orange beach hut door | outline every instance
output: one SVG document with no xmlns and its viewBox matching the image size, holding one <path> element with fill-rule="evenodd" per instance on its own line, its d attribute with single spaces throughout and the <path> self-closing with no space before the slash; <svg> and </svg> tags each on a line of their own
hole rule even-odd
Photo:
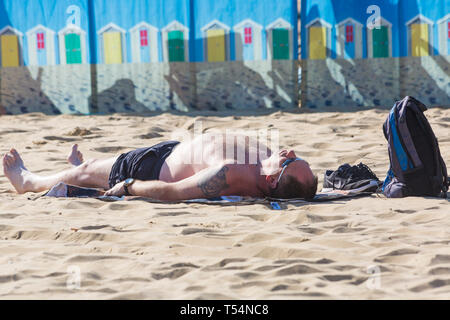
<svg viewBox="0 0 450 320">
<path fill-rule="evenodd" d="M 19 51 L 18 36 L 14 35 L 2 35 L 1 38 L 1 51 L 2 63 L 2 67 L 19 67 Z"/>
</svg>

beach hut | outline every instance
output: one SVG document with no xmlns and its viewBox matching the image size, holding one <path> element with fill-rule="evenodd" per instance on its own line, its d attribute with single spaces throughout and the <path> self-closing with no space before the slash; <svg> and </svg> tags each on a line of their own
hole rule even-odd
<svg viewBox="0 0 450 320">
<path fill-rule="evenodd" d="M 141 63 L 158 62 L 158 29 L 155 27 L 145 22 L 141 22 L 129 30 L 131 38 L 131 46 L 132 62 L 137 63 Z"/>
<path fill-rule="evenodd" d="M 420 14 L 410 20 L 406 23 L 407 31 L 408 55 L 415 57 L 428 56 L 432 54 L 433 42 L 433 21 Z"/>
<path fill-rule="evenodd" d="M 235 56 L 238 61 L 262 60 L 262 34 L 263 26 L 250 19 L 246 19 L 241 22 L 234 27 L 235 37 Z"/>
<path fill-rule="evenodd" d="M 367 38 L 368 58 L 381 58 L 392 57 L 392 50 L 393 52 L 392 43 L 392 23 L 381 17 L 376 21 L 379 22 L 379 27 L 369 28 L 367 32 Z"/>
<path fill-rule="evenodd" d="M 439 48 L 439 54 L 442 55 L 450 55 L 450 13 L 449 13 L 441 19 L 437 21 L 438 28 Z"/>
<path fill-rule="evenodd" d="M 362 58 L 363 46 L 363 42 L 362 35 L 363 25 L 357 21 L 351 18 L 347 18 L 341 22 L 337 26 L 337 54 L 338 58 L 352 59 L 357 58 Z"/>
<path fill-rule="evenodd" d="M 75 24 L 70 24 L 58 32 L 58 37 L 60 60 L 60 65 L 75 64 L 83 64 L 87 63 L 86 40 L 86 32 Z"/>
<path fill-rule="evenodd" d="M 308 45 L 309 59 L 316 60 L 321 60 L 325 59 L 330 56 L 331 48 L 331 32 L 332 26 L 328 23 L 322 19 L 316 18 L 305 26 L 307 31 L 306 34 L 306 41 Z"/>
<path fill-rule="evenodd" d="M 37 66 L 54 65 L 56 64 L 55 57 L 55 32 L 52 30 L 41 25 L 37 25 L 26 33 L 28 46 L 28 57 L 29 59 L 28 64 L 31 66 Z"/>
<path fill-rule="evenodd" d="M 7 26 L 0 30 L 0 65 L 3 67 L 17 67 L 23 65 L 23 56 L 22 52 L 23 48 L 23 33 L 15 29 L 10 26 Z"/>
<path fill-rule="evenodd" d="M 113 23 L 109 23 L 98 31 L 99 38 L 100 60 L 105 64 L 121 64 L 126 62 L 126 31 Z"/>
<path fill-rule="evenodd" d="M 230 32 L 230 28 L 226 25 L 222 23 L 217 20 L 214 20 L 208 24 L 201 29 L 205 45 L 204 49 L 205 51 L 205 60 L 209 62 L 220 62 L 225 61 L 230 59 L 230 40 L 229 36 Z"/>
<path fill-rule="evenodd" d="M 280 18 L 275 21 L 266 27 L 267 45 L 267 50 L 268 60 L 282 60 L 293 59 L 293 28 L 291 24 L 285 20 Z"/>
<path fill-rule="evenodd" d="M 163 49 L 163 60 L 167 62 L 189 62 L 189 28 L 177 21 L 173 21 L 162 29 Z"/>
</svg>

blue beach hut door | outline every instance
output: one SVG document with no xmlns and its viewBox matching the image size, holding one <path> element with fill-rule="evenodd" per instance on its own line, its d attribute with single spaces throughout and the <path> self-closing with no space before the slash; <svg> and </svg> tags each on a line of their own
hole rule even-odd
<svg viewBox="0 0 450 320">
<path fill-rule="evenodd" d="M 355 26 L 352 24 L 346 24 L 345 27 L 345 58 L 350 59 L 356 58 L 355 57 L 355 47 L 354 36 Z"/>
<path fill-rule="evenodd" d="M 242 38 L 243 44 L 243 60 L 247 61 L 254 60 L 254 46 L 253 31 L 252 27 L 248 26 L 244 28 L 243 39 Z"/>
<path fill-rule="evenodd" d="M 43 66 L 47 65 L 47 53 L 46 44 L 45 33 L 41 32 L 37 32 L 39 33 L 36 33 L 36 37 L 37 45 L 36 44 L 37 51 L 38 65 Z"/>
<path fill-rule="evenodd" d="M 149 50 L 151 44 L 149 42 L 149 30 L 145 28 L 141 28 L 139 31 L 140 43 L 140 53 L 141 61 L 142 63 L 146 63 L 150 62 L 150 48 Z"/>
</svg>

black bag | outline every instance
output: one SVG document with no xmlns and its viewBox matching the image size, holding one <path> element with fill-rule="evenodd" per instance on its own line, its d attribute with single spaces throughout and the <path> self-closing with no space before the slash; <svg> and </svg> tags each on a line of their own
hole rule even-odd
<svg viewBox="0 0 450 320">
<path fill-rule="evenodd" d="M 440 153 L 438 141 L 429 123 L 424 114 L 427 109 L 424 104 L 412 97 L 406 96 L 403 100 L 396 102 L 385 122 L 383 126 L 383 131 L 388 143 L 388 147 L 390 162 L 390 168 L 382 188 L 383 193 L 390 198 L 398 198 L 410 196 L 442 196 L 446 198 L 448 189 L 450 184 L 450 180 L 447 175 L 447 169 Z"/>
</svg>

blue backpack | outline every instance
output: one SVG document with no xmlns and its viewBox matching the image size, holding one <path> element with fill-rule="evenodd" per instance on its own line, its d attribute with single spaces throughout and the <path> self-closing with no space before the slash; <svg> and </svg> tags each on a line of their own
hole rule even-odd
<svg viewBox="0 0 450 320">
<path fill-rule="evenodd" d="M 403 100 L 396 102 L 385 122 L 383 126 L 384 135 L 388 142 L 388 149 L 390 161 L 390 167 L 386 178 L 382 187 L 382 191 L 388 198 L 400 198 L 410 196 L 431 196 L 435 197 L 440 196 L 446 198 L 448 189 L 450 184 L 450 180 L 447 175 L 447 169 L 439 150 L 438 141 L 429 123 L 424 114 L 427 109 L 424 104 L 412 97 L 406 96 Z"/>
</svg>

